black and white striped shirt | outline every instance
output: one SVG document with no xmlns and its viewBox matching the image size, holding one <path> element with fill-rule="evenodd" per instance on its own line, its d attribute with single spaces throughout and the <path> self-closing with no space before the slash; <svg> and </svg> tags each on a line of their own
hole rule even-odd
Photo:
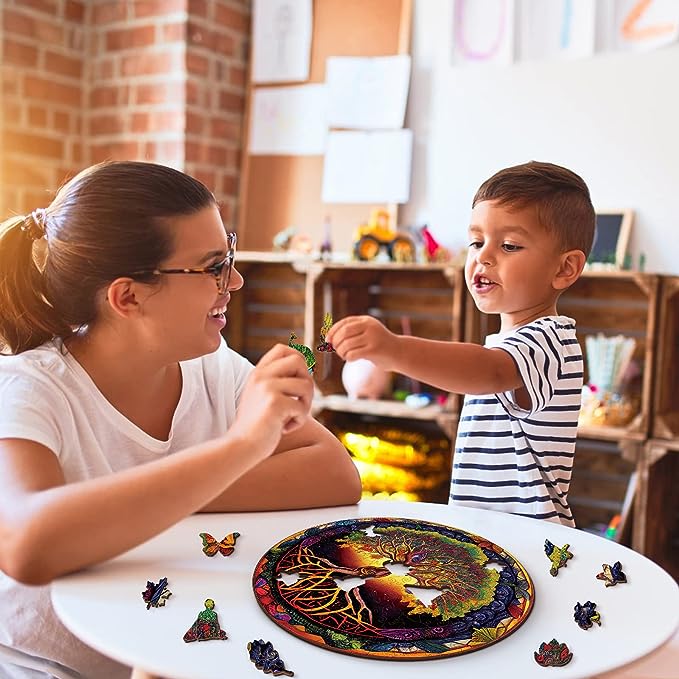
<svg viewBox="0 0 679 679">
<path fill-rule="evenodd" d="M 485 347 L 500 348 L 512 355 L 530 397 L 530 409 L 526 410 L 516 403 L 513 391 L 483 396 L 466 396 L 460 417 L 454 459 L 450 496 L 451 503 L 502 511 L 555 521 L 570 526 L 575 526 L 567 500 L 573 462 L 583 379 L 583 362 L 581 349 L 576 338 L 575 320 L 562 316 L 542 317 L 510 332 L 487 336 Z"/>
</svg>

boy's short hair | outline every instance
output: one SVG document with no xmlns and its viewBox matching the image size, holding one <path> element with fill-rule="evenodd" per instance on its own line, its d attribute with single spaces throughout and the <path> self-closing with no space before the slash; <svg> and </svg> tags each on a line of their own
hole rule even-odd
<svg viewBox="0 0 679 679">
<path fill-rule="evenodd" d="M 588 187 L 582 178 L 566 168 L 550 163 L 533 161 L 502 169 L 484 182 L 479 188 L 473 200 L 472 208 L 481 201 L 491 200 L 520 209 L 535 205 L 539 221 L 548 231 L 556 236 L 562 251 L 577 249 L 582 251 L 588 256 L 592 246 L 595 232 L 596 218 Z"/>
</svg>

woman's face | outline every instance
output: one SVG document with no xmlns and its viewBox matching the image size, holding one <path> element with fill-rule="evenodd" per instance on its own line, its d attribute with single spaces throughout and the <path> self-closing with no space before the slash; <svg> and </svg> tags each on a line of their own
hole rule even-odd
<svg viewBox="0 0 679 679">
<path fill-rule="evenodd" d="M 165 345 L 172 360 L 185 360 L 213 352 L 218 348 L 221 340 L 221 330 L 225 327 L 227 309 L 232 291 L 240 289 L 244 283 L 242 277 L 234 267 L 231 272 L 228 289 L 221 294 L 218 289 L 217 280 L 212 273 L 183 273 L 161 274 L 161 284 L 145 300 L 144 309 L 149 329 L 160 346 Z M 227 234 L 216 206 L 210 206 L 192 215 L 179 217 L 171 222 L 175 247 L 174 253 L 160 265 L 159 269 L 198 269 L 212 266 L 221 262 L 228 256 Z"/>
</svg>

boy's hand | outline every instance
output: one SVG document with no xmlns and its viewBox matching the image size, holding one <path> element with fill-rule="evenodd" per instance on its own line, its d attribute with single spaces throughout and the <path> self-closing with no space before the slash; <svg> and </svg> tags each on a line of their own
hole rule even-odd
<svg viewBox="0 0 679 679">
<path fill-rule="evenodd" d="M 278 444 L 282 435 L 298 429 L 304 422 L 310 410 L 314 387 L 303 357 L 298 351 L 280 344 L 275 346 L 262 357 L 248 379 L 239 402 L 236 420 L 228 432 L 246 442 L 252 454 L 259 455 L 263 459 L 272 453 Z"/>
<path fill-rule="evenodd" d="M 330 330 L 326 338 L 332 345 L 341 358 L 348 361 L 356 360 L 361 358 L 368 359 L 382 369 L 391 370 L 397 348 L 398 336 L 391 332 L 378 320 L 370 316 L 365 315 L 361 316 L 349 316 L 335 323 Z"/>
</svg>

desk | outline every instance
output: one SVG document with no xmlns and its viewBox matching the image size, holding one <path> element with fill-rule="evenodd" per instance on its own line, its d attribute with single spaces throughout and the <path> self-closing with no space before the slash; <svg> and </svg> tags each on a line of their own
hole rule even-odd
<svg viewBox="0 0 679 679">
<path fill-rule="evenodd" d="M 643 556 L 613 542 L 563 526 L 496 512 L 431 504 L 364 501 L 357 506 L 271 513 L 193 515 L 144 544 L 117 558 L 85 571 L 58 579 L 53 585 L 52 598 L 57 614 L 75 635 L 102 653 L 124 663 L 170 679 L 215 679 L 265 676 L 248 661 L 247 642 L 259 638 L 271 641 L 287 666 L 301 679 L 374 679 L 377 672 L 390 679 L 411 678 L 425 672 L 429 679 L 457 676 L 495 677 L 501 667 L 503 677 L 588 677 L 620 667 L 646 655 L 671 638 L 679 624 L 679 586 L 665 571 Z M 298 639 L 276 626 L 260 609 L 252 593 L 251 576 L 260 557 L 279 540 L 310 526 L 347 517 L 414 517 L 449 525 L 489 538 L 515 556 L 528 571 L 535 585 L 535 604 L 527 621 L 511 637 L 479 651 L 439 660 L 402 662 L 357 658 L 323 649 Z M 186 644 L 182 639 L 209 597 L 215 600 L 221 626 L 230 639 Z M 559 669 L 543 669 L 532 659 L 541 642 L 555 638 L 568 644 L 574 656 L 570 664 Z M 207 558 L 201 551 L 200 531 L 221 537 L 234 530 L 242 533 L 233 556 Z M 575 558 L 553 579 L 543 548 L 545 537 L 560 546 L 568 542 Z M 141 596 L 147 580 L 157 581 L 167 576 L 172 594 L 165 607 L 147 610 Z M 573 620 L 573 605 L 592 599 L 601 613 L 602 626 L 582 631 Z M 607 588 L 595 576 L 603 564 L 620 560 L 629 583 Z"/>
</svg>

